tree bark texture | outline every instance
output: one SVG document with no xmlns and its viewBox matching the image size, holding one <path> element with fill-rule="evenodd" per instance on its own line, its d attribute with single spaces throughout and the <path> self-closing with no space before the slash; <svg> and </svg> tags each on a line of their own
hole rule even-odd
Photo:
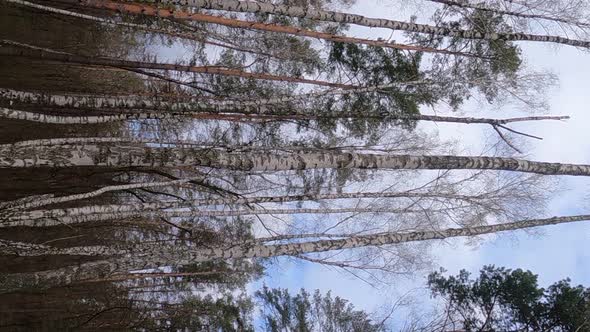
<svg viewBox="0 0 590 332">
<path fill-rule="evenodd" d="M 405 169 L 409 170 L 444 169 L 499 170 L 554 175 L 590 176 L 590 165 L 540 162 L 514 158 L 475 156 L 375 154 L 332 151 L 310 152 L 278 153 L 243 152 L 237 153 L 221 149 L 178 147 L 157 147 L 121 144 L 111 145 L 72 145 L 54 146 L 14 146 L 0 150 L 0 168 L 47 167 L 74 167 L 78 166 L 107 167 L 172 167 L 197 166 L 243 171 L 276 171 L 318 169 Z"/>
</svg>

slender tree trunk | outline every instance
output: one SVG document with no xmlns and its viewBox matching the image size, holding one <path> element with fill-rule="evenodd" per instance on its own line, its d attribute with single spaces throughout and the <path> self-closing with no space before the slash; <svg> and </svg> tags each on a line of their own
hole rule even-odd
<svg viewBox="0 0 590 332">
<path fill-rule="evenodd" d="M 117 114 L 86 116 L 65 116 L 31 112 L 5 108 L 0 107 L 0 118 L 4 118 L 20 120 L 40 123 L 66 125 L 79 125 L 94 124 L 126 121 L 155 120 L 187 118 L 206 120 L 213 120 L 243 122 L 289 121 L 298 120 L 316 120 L 322 117 L 307 115 L 291 115 L 244 113 L 226 113 L 201 111 L 183 112 L 129 112 Z M 350 114 L 350 116 L 343 115 L 334 118 L 341 118 L 360 117 L 360 115 Z"/>
<path fill-rule="evenodd" d="M 12 255 L 30 257 L 52 255 L 64 255 L 87 256 L 106 256 L 119 255 L 126 252 L 120 250 L 107 247 L 99 246 L 75 247 L 69 248 L 58 248 L 40 244 L 35 244 L 11 241 L 0 239 L 0 255 Z"/>
<path fill-rule="evenodd" d="M 16 143 L 0 144 L 0 150 L 5 149 L 10 149 L 15 147 L 38 146 L 36 147 L 73 144 L 97 144 L 120 143 L 150 143 L 155 144 L 152 140 L 132 138 L 110 137 L 71 137 L 69 138 L 39 139 L 35 140 L 21 141 Z M 158 142 L 157 144 L 180 146 L 198 146 L 205 147 L 210 145 L 201 144 L 200 142 L 186 141 L 177 141 L 171 142 L 165 141 L 167 142 Z"/>
<path fill-rule="evenodd" d="M 200 199 L 185 201 L 160 202 L 127 204 L 97 205 L 71 208 L 27 211 L 21 212 L 16 216 L 7 220 L 18 221 L 85 216 L 93 214 L 111 214 L 115 215 L 123 213 L 158 211 L 168 209 L 175 209 L 198 208 L 194 215 L 205 215 L 211 212 L 220 216 L 227 215 L 258 214 L 320 213 L 324 213 L 320 210 L 316 212 L 310 212 L 315 209 L 288 210 L 253 210 L 221 211 L 202 211 L 200 207 L 220 205 L 224 206 L 272 203 L 280 203 L 329 200 L 360 199 L 370 198 L 374 199 L 399 198 L 441 199 L 459 201 L 474 204 L 480 204 L 490 197 L 485 194 L 473 196 L 443 193 L 419 192 L 356 192 L 354 193 L 312 194 L 281 196 L 271 196 L 211 199 Z M 336 213 L 359 212 L 364 209 L 334 209 L 325 209 L 325 213 Z M 366 209 L 367 212 L 373 212 L 381 209 Z"/>
<path fill-rule="evenodd" d="M 154 109 L 166 111 L 214 111 L 219 112 L 226 111 L 259 112 L 263 113 L 270 112 L 264 106 L 279 104 L 328 96 L 368 93 L 395 88 L 410 88 L 415 86 L 445 84 L 440 82 L 424 81 L 408 81 L 368 87 L 359 87 L 352 89 L 332 89 L 302 94 L 260 99 L 208 101 L 202 97 L 192 97 L 188 96 L 179 98 L 173 101 L 160 99 L 159 96 L 132 95 L 118 96 L 86 95 L 56 94 L 49 94 L 8 89 L 0 89 L 0 98 L 21 103 L 31 103 L 56 107 L 106 109 Z"/>
<path fill-rule="evenodd" d="M 128 14 L 143 15 L 187 20 L 221 25 L 233 28 L 251 29 L 256 30 L 287 34 L 320 39 L 335 42 L 354 44 L 359 44 L 380 47 L 432 53 L 437 53 L 461 56 L 474 57 L 478 55 L 463 52 L 453 51 L 419 46 L 400 44 L 379 40 L 374 40 L 342 36 L 295 27 L 246 21 L 215 16 L 198 13 L 193 13 L 177 9 L 163 8 L 159 8 L 143 4 L 131 3 L 123 3 L 104 0 L 79 0 L 82 5 L 93 8 L 106 9 Z"/>
<path fill-rule="evenodd" d="M 235 271 L 231 271 L 205 271 L 201 272 L 167 273 L 131 273 L 120 275 L 113 276 L 108 278 L 83 281 L 87 283 L 114 282 L 131 280 L 150 279 L 173 278 L 195 277 L 199 277 L 216 276 L 227 274 L 233 274 L 237 272 Z M 236 271 L 239 273 L 241 271 Z"/>
<path fill-rule="evenodd" d="M 0 118 L 14 119 L 40 123 L 69 125 L 76 124 L 93 124 L 115 122 L 135 120 L 158 119 L 165 119 L 177 117 L 189 116 L 196 115 L 192 113 L 187 114 L 179 113 L 126 113 L 110 115 L 82 116 L 64 116 L 30 112 L 0 107 Z"/>
<path fill-rule="evenodd" d="M 218 248 L 194 251 L 192 259 L 199 261 L 208 261 L 213 259 L 238 258 L 271 257 L 286 255 L 295 255 L 370 246 L 376 246 L 458 237 L 466 237 L 544 226 L 590 220 L 590 215 L 576 215 L 578 216 L 555 217 L 544 219 L 534 219 L 502 224 L 461 228 L 451 228 L 438 231 L 419 231 L 403 233 L 383 233 L 368 235 L 351 236 L 344 239 L 333 239 L 299 243 L 256 246 L 252 248 L 232 248 L 224 250 L 219 258 L 220 251 Z"/>
<path fill-rule="evenodd" d="M 238 100 L 214 100 L 200 96 L 192 96 L 164 97 L 157 95 L 116 95 L 62 94 L 51 94 L 0 88 L 0 98 L 20 103 L 30 103 L 55 107 L 132 110 L 137 109 L 153 109 L 169 111 L 197 111 L 201 110 L 221 112 L 226 111 L 247 110 L 243 112 L 270 112 L 264 106 L 309 100 L 321 97 L 378 92 L 385 94 L 391 89 L 414 88 L 418 86 L 428 86 L 445 85 L 449 82 L 425 80 L 418 80 L 392 83 L 374 86 L 360 87 L 348 89 L 328 89 L 307 93 L 269 98 Z M 490 84 L 494 82 L 483 80 L 453 80 L 453 83 L 469 84 Z"/>
<path fill-rule="evenodd" d="M 122 185 L 107 186 L 91 192 L 66 196 L 56 197 L 52 195 L 47 195 L 26 197 L 15 201 L 4 202 L 0 202 L 0 209 L 3 209 L 5 213 L 10 214 L 14 213 L 14 211 L 18 211 L 56 204 L 60 204 L 79 200 L 83 200 L 93 198 L 109 192 L 130 190 L 135 189 L 177 186 L 196 181 L 203 181 L 203 176 L 189 178 L 169 181 L 157 182 L 134 183 Z"/>
<path fill-rule="evenodd" d="M 76 145 L 17 147 L 0 151 L 0 168 L 63 167 L 170 167 L 197 166 L 244 171 L 274 171 L 320 169 L 447 169 L 500 170 L 553 175 L 590 176 L 590 165 L 539 162 L 513 158 L 436 155 L 429 156 L 421 155 L 370 154 L 332 151 L 312 152 L 299 152 L 280 154 L 273 154 L 254 152 L 230 152 L 220 149 L 157 147 L 119 144 L 106 146 L 98 145 Z"/>
<path fill-rule="evenodd" d="M 108 208 L 101 206 L 90 206 L 79 209 L 75 212 L 68 215 L 62 215 L 57 211 L 37 211 L 21 213 L 16 216 L 8 217 L 4 222 L 0 223 L 0 228 L 13 227 L 49 227 L 102 222 L 112 220 L 123 220 L 133 218 L 141 219 L 159 217 L 168 218 L 228 217 L 254 215 L 266 215 L 327 214 L 359 214 L 364 213 L 383 214 L 412 213 L 423 212 L 423 209 L 409 209 L 381 208 L 371 207 L 363 208 L 359 207 L 343 208 L 310 208 L 288 209 L 264 209 L 256 210 L 252 209 L 232 210 L 208 210 L 194 209 L 189 211 L 185 209 L 159 210 L 140 210 L 124 211 L 125 206 Z M 439 209 L 431 209 L 432 212 L 442 211 Z M 449 211 L 449 207 L 442 210 Z"/>
<path fill-rule="evenodd" d="M 421 231 L 400 233 L 396 232 L 353 236 L 341 239 L 333 239 L 272 245 L 252 245 L 198 249 L 181 250 L 153 245 L 149 254 L 144 252 L 140 255 L 131 254 L 118 259 L 97 261 L 59 269 L 34 273 L 28 273 L 8 275 L 0 275 L 0 290 L 8 292 L 29 287 L 46 287 L 54 285 L 64 285 L 91 280 L 106 278 L 117 273 L 125 273 L 131 270 L 139 270 L 155 268 L 165 266 L 176 266 L 227 259 L 263 258 L 289 255 L 294 256 L 328 251 L 387 245 L 432 240 L 438 240 L 456 237 L 476 236 L 493 233 L 568 223 L 590 220 L 590 214 L 542 219 L 534 219 L 502 224 L 461 228 L 452 228 L 435 231 Z"/>
<path fill-rule="evenodd" d="M 535 116 L 499 119 L 429 115 L 390 114 L 382 115 L 360 114 L 356 112 L 327 111 L 318 112 L 314 109 L 295 109 L 287 111 L 276 111 L 268 105 L 328 95 L 370 92 L 394 86 L 410 86 L 416 84 L 426 84 L 417 80 L 416 82 L 404 82 L 376 87 L 359 88 L 312 93 L 296 96 L 273 98 L 250 101 L 202 102 L 197 98 L 191 98 L 187 101 L 177 102 L 162 101 L 139 96 L 130 96 L 110 97 L 75 95 L 53 95 L 4 89 L 0 89 L 0 99 L 58 107 L 99 109 L 142 109 L 159 110 L 155 112 L 143 112 L 93 116 L 62 116 L 41 114 L 5 108 L 0 108 L 0 117 L 12 118 L 37 122 L 60 124 L 86 124 L 143 119 L 162 119 L 174 117 L 193 117 L 198 118 L 199 114 L 214 116 L 223 115 L 227 117 L 238 114 L 261 116 L 261 119 L 278 120 L 284 119 L 295 120 L 301 119 L 308 120 L 334 118 L 383 118 L 416 121 L 426 121 L 471 124 L 487 124 L 495 126 L 518 122 L 545 120 L 560 120 L 569 119 L 569 116 Z"/>
<path fill-rule="evenodd" d="M 456 29 L 378 18 L 370 18 L 359 15 L 332 11 L 320 10 L 295 6 L 249 1 L 225 0 L 159 0 L 160 3 L 228 11 L 279 15 L 323 21 L 352 24 L 369 27 L 384 28 L 413 32 L 468 39 L 548 42 L 580 47 L 590 48 L 590 41 L 579 40 L 556 36 L 539 35 L 520 33 L 503 33 Z M 85 3 L 100 3 L 104 0 L 79 0 Z"/>
<path fill-rule="evenodd" d="M 515 122 L 543 120 L 561 120 L 568 119 L 568 116 L 539 116 L 499 119 L 429 115 L 382 114 L 361 114 L 357 112 L 343 112 L 335 110 L 331 112 L 317 112 L 309 110 L 296 110 L 285 112 L 270 112 L 263 110 L 259 113 L 253 110 L 241 109 L 236 109 L 236 113 L 225 113 L 201 111 L 171 112 L 149 112 L 125 113 L 110 115 L 84 116 L 64 116 L 30 112 L 0 107 L 0 117 L 41 123 L 69 125 L 76 124 L 93 124 L 136 120 L 184 118 L 225 120 L 230 121 L 268 121 L 340 119 L 360 118 L 365 119 L 379 119 L 440 122 L 470 124 L 487 124 L 495 126 Z"/>
<path fill-rule="evenodd" d="M 346 89 L 353 88 L 357 86 L 302 78 L 259 73 L 246 72 L 238 69 L 225 68 L 216 66 L 193 66 L 177 64 L 145 62 L 125 60 L 109 58 L 89 57 L 54 51 L 46 49 L 35 48 L 28 45 L 5 40 L 1 40 L 0 44 L 9 45 L 13 47 L 8 47 L 4 46 L 0 47 L 0 56 L 16 56 L 32 58 L 65 63 L 71 63 L 87 65 L 94 65 L 121 68 L 132 68 L 174 71 L 237 77 L 243 78 L 285 82 L 323 86 Z"/>
</svg>

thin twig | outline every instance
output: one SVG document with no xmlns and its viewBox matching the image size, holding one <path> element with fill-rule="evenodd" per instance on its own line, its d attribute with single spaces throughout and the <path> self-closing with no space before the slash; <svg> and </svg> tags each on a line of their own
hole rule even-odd
<svg viewBox="0 0 590 332">
<path fill-rule="evenodd" d="M 498 124 L 497 126 L 504 129 L 517 134 L 536 139 L 540 140 L 544 140 L 542 139 L 544 138 L 536 136 L 528 134 L 518 131 L 515 130 L 505 126 Z"/>
<path fill-rule="evenodd" d="M 509 147 L 522 154 L 522 151 L 520 150 L 511 143 L 503 134 L 500 130 L 499 130 L 497 125 L 492 125 L 493 129 L 497 132 L 500 137 Z"/>
</svg>

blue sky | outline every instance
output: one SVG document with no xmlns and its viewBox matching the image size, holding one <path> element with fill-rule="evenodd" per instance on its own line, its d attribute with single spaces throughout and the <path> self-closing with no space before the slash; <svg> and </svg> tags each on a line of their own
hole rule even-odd
<svg viewBox="0 0 590 332">
<path fill-rule="evenodd" d="M 484 265 L 491 264 L 513 268 L 528 269 L 539 275 L 539 282 L 544 286 L 568 277 L 576 284 L 590 285 L 590 222 L 547 227 L 532 234 L 523 231 L 487 237 L 485 242 L 476 248 L 465 245 L 461 239 L 451 241 L 451 245 L 440 245 L 433 250 L 437 265 L 444 267 L 451 273 L 456 273 L 463 268 L 475 273 Z M 569 47 L 523 43 L 522 47 L 529 67 L 536 69 L 548 68 L 559 77 L 559 86 L 554 89 L 549 97 L 551 104 L 551 114 L 563 114 L 572 116 L 570 121 L 523 124 L 519 128 L 544 137 L 543 141 L 528 141 L 526 157 L 535 160 L 570 163 L 590 163 L 590 61 L 587 52 Z M 408 290 L 425 285 L 425 273 L 417 274 L 412 278 L 399 280 L 395 285 L 382 289 L 375 289 L 352 277 L 332 269 L 307 263 L 295 263 L 287 259 L 281 259 L 280 267 L 270 270 L 269 276 L 260 282 L 275 287 L 287 287 L 295 291 L 299 288 L 329 290 L 334 294 L 350 300 L 359 308 L 373 310 L 382 304 L 390 302 Z M 558 215 L 582 214 L 590 212 L 590 204 L 586 203 L 590 188 L 590 180 L 583 178 L 568 177 L 561 179 L 561 188 L 565 189 L 558 193 L 550 204 L 547 217 Z M 457 138 L 461 140 L 466 151 L 481 153 L 479 142 L 484 138 L 488 129 L 483 127 L 440 124 L 433 128 L 443 138 Z M 393 5 L 385 5 L 382 1 L 369 3 L 362 1 L 363 6 L 358 5 L 347 11 L 375 17 L 383 17 L 390 13 L 389 17 L 407 19 L 412 11 L 400 11 Z M 353 29 L 352 33 L 361 36 L 389 38 L 390 31 Z M 467 108 L 464 114 L 477 114 L 474 109 Z M 500 117 L 507 114 L 499 111 L 495 116 Z"/>
</svg>

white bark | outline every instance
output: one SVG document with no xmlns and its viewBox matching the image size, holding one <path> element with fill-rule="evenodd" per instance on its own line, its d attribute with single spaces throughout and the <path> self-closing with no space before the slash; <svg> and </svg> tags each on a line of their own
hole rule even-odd
<svg viewBox="0 0 590 332">
<path fill-rule="evenodd" d="M 225 215 L 272 214 L 309 213 L 324 213 L 320 210 L 314 212 L 310 209 L 293 210 L 293 212 L 277 212 L 289 210 L 271 210 L 265 209 L 261 210 L 225 211 L 203 211 L 201 207 L 219 205 L 223 206 L 253 204 L 274 203 L 283 203 L 299 201 L 314 201 L 370 198 L 375 199 L 396 198 L 442 199 L 452 201 L 459 201 L 471 204 L 477 204 L 489 200 L 490 196 L 485 194 L 473 196 L 442 193 L 412 192 L 357 192 L 353 193 L 317 194 L 280 196 L 269 196 L 230 198 L 207 199 L 199 199 L 184 201 L 177 201 L 129 204 L 96 205 L 72 208 L 26 211 L 20 212 L 18 216 L 7 219 L 11 221 L 36 220 L 41 219 L 86 216 L 93 214 L 110 214 L 115 215 L 124 213 L 143 212 L 148 214 L 152 211 L 171 209 L 197 209 L 193 213 L 197 215 L 204 215 L 210 213 L 221 216 Z M 361 212 L 362 209 L 348 211 L 326 209 L 325 213 Z M 367 209 L 368 212 L 374 212 L 378 210 Z M 165 212 L 175 213 L 173 210 Z"/>
<path fill-rule="evenodd" d="M 144 210 L 124 211 L 125 207 L 106 208 L 101 206 L 90 206 L 76 209 L 71 214 L 62 214 L 63 211 L 37 211 L 25 212 L 6 218 L 4 222 L 0 223 L 0 228 L 11 227 L 46 227 L 74 225 L 84 223 L 97 223 L 111 220 L 142 219 L 157 217 L 170 218 L 226 217 L 256 215 L 285 215 L 308 214 L 362 214 L 366 213 L 379 214 L 418 213 L 424 212 L 423 209 L 402 209 L 369 207 L 335 208 L 311 208 L 289 209 L 263 209 L 255 210 L 251 209 L 233 210 L 208 210 L 194 209 Z M 431 212 L 440 211 L 432 208 Z"/>
<path fill-rule="evenodd" d="M 127 143 L 136 142 L 136 140 L 132 139 L 125 138 L 111 137 L 73 137 L 71 138 L 66 138 L 44 139 L 22 141 L 10 144 L 4 144 L 0 145 L 0 149 L 10 149 L 15 147 L 48 146 L 55 145 L 78 144 L 91 144 L 114 143 Z M 138 140 L 137 142 L 146 143 L 149 141 Z"/>
<path fill-rule="evenodd" d="M 214 146 L 200 141 L 186 140 L 162 141 L 155 142 L 152 140 L 147 139 L 116 137 L 72 137 L 68 138 L 40 139 L 34 140 L 22 141 L 14 143 L 0 144 L 0 150 L 9 150 L 18 147 L 36 147 L 78 144 L 104 144 L 113 143 L 136 144 L 148 144 L 160 146 L 191 147 L 209 148 Z"/>
<path fill-rule="evenodd" d="M 66 124 L 70 125 L 75 124 L 93 124 L 115 122 L 133 120 L 158 119 L 165 119 L 183 116 L 183 114 L 173 113 L 128 113 L 109 115 L 87 116 L 64 116 L 44 114 L 5 108 L 0 107 L 0 117 L 4 118 L 51 124 Z"/>
<path fill-rule="evenodd" d="M 265 119 L 265 115 L 275 116 L 279 119 L 300 119 L 345 118 L 383 118 L 416 121 L 426 121 L 471 124 L 489 124 L 493 126 L 515 122 L 543 120 L 561 120 L 568 119 L 568 116 L 538 116 L 517 118 L 497 119 L 465 117 L 456 117 L 432 115 L 406 115 L 402 114 L 378 115 L 339 112 L 339 111 L 325 113 L 301 110 L 295 110 L 292 112 L 278 112 L 274 113 L 262 110 L 260 112 L 240 110 L 236 114 L 228 113 L 215 113 L 212 115 L 238 115 L 245 114 L 262 115 L 261 119 Z M 158 119 L 167 119 L 197 116 L 208 112 L 199 113 L 195 112 L 154 112 L 126 113 L 110 115 L 84 116 L 64 116 L 30 112 L 0 107 L 0 117 L 41 123 L 71 125 L 74 124 L 93 124 L 135 120 Z"/>
<path fill-rule="evenodd" d="M 124 251 L 103 246 L 92 246 L 63 248 L 58 248 L 41 244 L 35 244 L 11 241 L 0 239 L 0 255 L 11 255 L 32 257 L 35 256 L 58 255 L 92 256 L 105 256 L 120 255 L 124 253 Z"/>
<path fill-rule="evenodd" d="M 107 186 L 91 192 L 66 196 L 57 197 L 53 197 L 53 195 L 38 196 L 28 197 L 14 201 L 1 203 L 0 208 L 7 210 L 6 212 L 13 213 L 16 211 L 20 211 L 44 206 L 69 202 L 96 197 L 108 192 L 130 190 L 130 189 L 149 188 L 175 186 L 185 184 L 190 182 L 203 180 L 202 176 L 189 178 L 169 181 L 158 182 L 136 183 L 121 185 Z"/>
<path fill-rule="evenodd" d="M 71 145 L 32 147 L 16 147 L 0 150 L 0 168 L 61 167 L 87 166 L 100 167 L 172 167 L 195 166 L 245 171 L 276 171 L 318 169 L 443 169 L 500 170 L 551 175 L 590 176 L 590 165 L 551 163 L 512 158 L 438 155 L 407 155 L 358 153 L 331 151 L 311 152 L 277 153 L 272 154 L 255 152 L 229 152 L 223 149 L 199 148 L 156 147 L 119 144 L 106 146 L 98 145 Z"/>
<path fill-rule="evenodd" d="M 428 85 L 447 84 L 443 82 L 423 81 L 409 81 L 375 86 L 349 89 L 330 89 L 302 94 L 262 99 L 211 101 L 204 101 L 197 97 L 182 97 L 180 101 L 166 101 L 153 97 L 136 95 L 116 96 L 101 96 L 93 95 L 49 94 L 31 92 L 8 89 L 0 89 L 0 99 L 4 99 L 26 103 L 33 103 L 61 107 L 72 107 L 76 108 L 83 107 L 93 108 L 136 109 L 154 109 L 170 111 L 231 111 L 242 110 L 242 112 L 264 112 L 263 106 L 278 104 L 325 96 L 372 92 L 386 89 L 408 87 L 422 85 Z"/>
</svg>

